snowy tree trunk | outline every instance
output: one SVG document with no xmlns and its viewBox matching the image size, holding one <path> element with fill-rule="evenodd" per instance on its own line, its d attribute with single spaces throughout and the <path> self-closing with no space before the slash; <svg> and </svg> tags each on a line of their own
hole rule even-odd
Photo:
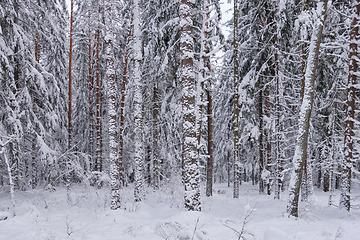
<svg viewBox="0 0 360 240">
<path fill-rule="evenodd" d="M 271 136 L 270 129 L 265 129 L 265 133 L 266 145 L 266 171 L 266 178 L 267 194 L 270 195 L 271 193 L 270 183 L 271 173 L 272 159 L 271 140 Z M 266 113 L 267 118 L 270 119 L 271 114 L 270 113 L 270 91 L 268 90 L 267 89 L 265 95 L 266 95 L 265 99 Z"/>
<path fill-rule="evenodd" d="M 317 4 L 317 12 L 319 15 L 316 20 L 316 24 L 311 37 L 305 75 L 305 85 L 303 101 L 302 102 L 299 117 L 299 127 L 298 134 L 293 161 L 293 168 L 290 181 L 289 190 L 289 196 L 287 206 L 287 212 L 291 215 L 297 217 L 298 215 L 298 208 L 300 189 L 304 167 L 307 160 L 308 137 L 310 121 L 314 95 L 314 86 L 321 40 L 327 6 L 327 0 L 323 0 Z"/>
<path fill-rule="evenodd" d="M 264 187 L 265 179 L 262 178 L 264 169 L 265 169 L 264 158 L 264 139 L 263 116 L 263 91 L 264 90 L 260 89 L 258 94 L 259 94 L 258 106 L 259 116 L 259 133 L 260 131 L 259 138 L 259 172 L 261 176 L 259 183 L 259 192 L 262 193 L 264 192 Z M 262 85 L 261 88 L 263 87 Z"/>
<path fill-rule="evenodd" d="M 33 134 L 32 145 L 32 150 L 31 167 L 31 185 L 32 189 L 35 189 L 37 185 L 37 151 L 36 153 L 37 145 L 37 135 L 35 131 L 33 131 L 32 134 Z"/>
<path fill-rule="evenodd" d="M 73 37 L 73 0 L 71 0 L 70 17 L 70 39 L 69 58 L 69 76 L 68 95 L 69 100 L 68 105 L 68 149 L 72 148 L 71 147 L 72 126 L 71 124 L 72 104 L 72 57 Z"/>
<path fill-rule="evenodd" d="M 276 88 L 275 99 L 275 147 L 274 151 L 275 151 L 274 157 L 275 157 L 274 161 L 275 165 L 275 174 L 274 193 L 276 199 L 280 199 L 280 195 L 282 190 L 283 172 L 282 174 L 283 168 L 283 163 L 281 159 L 280 148 L 280 110 L 280 87 L 279 64 L 279 58 L 278 35 L 278 28 L 277 17 L 278 7 L 276 1 L 274 3 L 276 7 L 273 13 L 274 25 L 274 46 L 275 48 L 274 59 L 275 85 L 276 83 L 275 90 Z"/>
<path fill-rule="evenodd" d="M 15 207 L 15 200 L 14 189 L 15 189 L 13 180 L 11 168 L 10 163 L 7 156 L 5 152 L 3 152 L 6 166 L 7 166 L 8 175 L 9 177 L 10 189 L 10 193 L 11 197 L 12 205 L 13 216 L 16 216 Z"/>
<path fill-rule="evenodd" d="M 153 167 L 152 178 L 152 184 L 155 190 L 159 188 L 160 180 L 160 170 L 159 149 L 158 139 L 159 129 L 158 117 L 159 113 L 159 108 L 158 89 L 156 81 L 154 84 L 153 93 L 153 126 L 152 147 L 153 145 L 152 154 L 152 163 Z"/>
<path fill-rule="evenodd" d="M 358 55 L 358 46 L 357 42 L 359 39 L 359 27 L 358 27 L 360 16 L 360 0 L 354 0 L 353 3 L 354 12 L 353 19 L 351 26 L 350 39 L 349 67 L 349 71 L 347 87 L 346 114 L 344 141 L 344 159 L 341 168 L 342 168 L 341 177 L 341 189 L 340 202 L 339 207 L 350 211 L 351 206 L 350 203 L 351 177 L 352 167 L 354 162 L 353 151 L 354 122 L 355 104 L 355 90 L 354 85 L 356 84 L 358 67 Z"/>
<path fill-rule="evenodd" d="M 233 118 L 234 138 L 234 183 L 233 198 L 239 198 L 239 190 L 241 171 L 240 155 L 239 137 L 239 80 L 239 71 L 238 48 L 238 42 L 237 38 L 238 32 L 238 16 L 239 18 L 238 9 L 238 0 L 234 0 L 234 39 L 233 43 L 234 51 L 233 55 L 234 69 L 234 120 Z"/>
<path fill-rule="evenodd" d="M 96 154 L 95 158 L 94 169 L 96 171 L 101 171 L 102 163 L 102 154 L 101 133 L 101 110 L 100 89 L 100 46 L 100 26 L 98 26 L 96 32 L 95 36 L 96 40 L 96 60 L 95 58 L 96 64 L 96 116 L 96 151 L 95 149 Z M 98 21 L 100 21 L 100 14 L 101 10 L 99 6 L 98 13 Z"/>
<path fill-rule="evenodd" d="M 195 97 L 195 83 L 194 60 L 194 43 L 192 30 L 193 26 L 192 16 L 193 8 L 193 1 L 187 0 L 180 0 L 180 7 L 179 11 L 180 19 L 180 41 L 181 63 L 182 104 L 182 113 L 183 147 L 182 159 L 183 163 L 183 181 L 185 190 L 184 194 L 185 208 L 190 211 L 201 211 L 200 192 L 200 173 L 198 163 L 196 128 L 196 121 L 195 110 L 196 106 Z"/>
<path fill-rule="evenodd" d="M 0 140 L 0 154 L 2 153 L 4 156 L 4 158 L 7 169 L 9 179 L 10 189 L 10 195 L 12 203 L 12 206 L 13 216 L 16 216 L 15 207 L 15 194 L 14 196 L 15 189 L 15 185 L 13 180 L 12 169 L 11 164 L 6 153 L 5 148 L 6 145 L 11 143 L 10 141 L 5 143 L 2 142 L 2 140 Z"/>
<path fill-rule="evenodd" d="M 130 43 L 132 34 L 133 24 L 133 18 L 134 20 L 133 14 L 131 17 L 127 39 L 124 60 L 124 66 L 122 84 L 121 90 L 120 111 L 120 120 L 119 137 L 120 141 L 119 146 L 119 161 L 120 181 L 124 182 L 122 163 L 123 163 L 123 155 L 124 131 L 125 115 L 124 117 L 125 103 L 125 96 L 127 77 L 128 61 L 129 57 Z"/>
<path fill-rule="evenodd" d="M 213 120 L 212 113 L 212 97 L 211 86 L 209 83 L 209 89 L 206 90 L 208 103 L 207 104 L 207 108 L 208 128 L 208 151 L 207 168 L 206 173 L 207 171 L 206 179 L 207 183 L 206 184 L 206 196 L 212 196 L 213 188 L 213 128 L 212 124 Z"/>
<path fill-rule="evenodd" d="M 210 16 L 210 4 L 209 0 L 204 0 L 203 22 L 202 35 L 202 44 L 201 48 L 202 56 L 202 81 L 206 87 L 205 91 L 207 96 L 207 131 L 208 135 L 207 152 L 206 179 L 206 196 L 212 196 L 213 170 L 213 143 L 212 110 L 212 104 L 211 81 L 211 69 L 210 56 L 208 56 L 209 52 L 209 38 L 210 30 L 209 26 Z"/>
<path fill-rule="evenodd" d="M 114 42 L 114 38 L 112 8 L 111 0 L 105 0 L 105 25 L 106 31 L 105 40 L 106 62 L 106 71 L 105 76 L 107 85 L 108 97 L 109 135 L 109 151 L 110 173 L 111 199 L 111 209 L 115 210 L 121 207 L 120 191 L 119 172 L 118 164 L 119 158 L 118 149 L 117 122 L 116 99 L 116 82 L 115 75 L 114 48 L 113 46 Z"/>
<path fill-rule="evenodd" d="M 134 151 L 135 185 L 134 193 L 135 201 L 139 201 L 143 200 L 144 196 L 144 186 L 145 182 L 144 173 L 144 157 L 145 153 L 144 149 L 143 128 L 142 105 L 143 105 L 142 88 L 142 69 L 141 65 L 142 61 L 142 54 L 141 31 L 141 24 L 140 13 L 139 0 L 134 0 L 134 43 L 133 47 L 134 55 L 134 76 L 133 80 L 134 86 L 134 139 L 135 147 Z"/>
<path fill-rule="evenodd" d="M 93 52 L 92 46 L 91 25 L 91 10 L 89 7 L 88 19 L 89 23 L 89 30 L 88 28 L 89 34 L 89 40 L 88 38 L 89 46 L 89 63 L 88 67 L 89 81 L 89 154 L 91 159 L 90 160 L 90 170 L 94 169 L 93 168 L 92 163 L 93 159 L 94 135 L 94 123 L 93 102 L 93 92 L 94 84 L 92 60 L 92 50 Z"/>
</svg>

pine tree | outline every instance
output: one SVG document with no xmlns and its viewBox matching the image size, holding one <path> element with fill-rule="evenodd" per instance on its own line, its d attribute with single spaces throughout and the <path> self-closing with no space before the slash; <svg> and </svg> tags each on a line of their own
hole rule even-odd
<svg viewBox="0 0 360 240">
<path fill-rule="evenodd" d="M 197 156 L 197 149 L 196 126 L 195 128 L 196 123 L 195 108 L 196 104 L 195 99 L 195 85 L 194 52 L 193 27 L 192 15 L 193 5 L 193 1 L 180 0 L 180 41 L 181 63 L 181 81 L 183 90 L 182 97 L 182 112 L 183 120 L 182 124 L 183 136 L 183 154 L 182 158 L 183 164 L 183 181 L 185 189 L 184 197 L 186 209 L 192 211 L 201 211 L 200 194 L 200 175 Z"/>
<path fill-rule="evenodd" d="M 355 85 L 357 81 L 358 61 L 357 57 L 358 55 L 358 46 L 357 42 L 359 39 L 359 29 L 358 25 L 360 20 L 360 0 L 355 0 L 357 1 L 353 1 L 353 17 L 351 25 L 350 38 L 349 68 L 349 72 L 347 86 L 346 111 L 346 115 L 344 139 L 344 159 L 341 167 L 342 171 L 341 176 L 341 191 L 340 202 L 339 207 L 350 211 L 351 207 L 350 201 L 350 197 L 352 168 L 354 164 L 353 147 L 354 126 L 355 100 Z"/>
</svg>

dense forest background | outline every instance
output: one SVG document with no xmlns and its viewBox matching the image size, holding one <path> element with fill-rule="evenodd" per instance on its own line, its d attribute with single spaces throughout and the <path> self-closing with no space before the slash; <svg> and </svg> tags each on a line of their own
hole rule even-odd
<svg viewBox="0 0 360 240">
<path fill-rule="evenodd" d="M 298 201 L 310 201 L 315 187 L 329 193 L 329 204 L 348 210 L 359 207 L 359 112 L 358 53 L 360 1 L 296 0 L 233 0 L 232 18 L 225 26 L 233 31 L 226 38 L 222 32 L 220 0 L 138 0 L 118 1 L 104 0 L 72 1 L 68 11 L 64 0 L 0 0 L 0 187 L 11 192 L 40 188 L 52 189 L 64 184 L 70 192 L 73 185 L 85 183 L 98 188 L 111 186 L 111 209 L 121 208 L 120 188 L 130 186 L 134 188 L 135 201 L 139 202 L 146 198 L 145 186 L 161 191 L 162 186 L 179 180 L 184 184 L 184 205 L 187 210 L 201 211 L 201 199 L 213 194 L 212 183 L 226 183 L 233 188 L 233 198 L 239 198 L 239 190 L 245 181 L 258 186 L 259 194 L 268 194 L 279 200 L 282 194 L 288 194 L 287 213 L 298 217 Z M 333 202 L 333 191 L 341 190 L 340 202 Z"/>
</svg>

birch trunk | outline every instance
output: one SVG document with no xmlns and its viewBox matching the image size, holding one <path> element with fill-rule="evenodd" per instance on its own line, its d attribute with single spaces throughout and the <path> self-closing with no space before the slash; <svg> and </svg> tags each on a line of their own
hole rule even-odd
<svg viewBox="0 0 360 240">
<path fill-rule="evenodd" d="M 142 88 L 142 55 L 141 32 L 141 24 L 140 13 L 139 0 L 134 0 L 134 43 L 133 47 L 134 55 L 134 75 L 133 79 L 134 87 L 134 136 L 135 147 L 134 151 L 135 179 L 135 186 L 134 193 L 135 201 L 142 201 L 145 195 L 144 192 L 145 177 L 144 176 L 144 157 L 145 153 L 144 149 L 143 128 L 142 105 L 143 105 Z"/>
<path fill-rule="evenodd" d="M 321 14 L 316 21 L 316 24 L 311 37 L 305 75 L 305 84 L 303 100 L 301 106 L 299 118 L 299 127 L 298 134 L 293 161 L 293 168 L 289 188 L 289 196 L 287 206 L 287 211 L 289 215 L 298 217 L 298 208 L 300 189 L 304 167 L 307 160 L 308 137 L 310 121 L 314 95 L 314 86 L 318 61 L 320 46 L 324 23 L 326 10 L 327 10 L 327 0 L 323 0 L 317 4 L 317 12 Z"/>
</svg>

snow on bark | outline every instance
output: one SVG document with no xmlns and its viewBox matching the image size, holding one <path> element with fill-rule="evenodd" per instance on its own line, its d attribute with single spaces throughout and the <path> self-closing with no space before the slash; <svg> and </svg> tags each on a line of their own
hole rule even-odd
<svg viewBox="0 0 360 240">
<path fill-rule="evenodd" d="M 183 166 L 183 181 L 185 190 L 184 193 L 185 209 L 192 211 L 201 211 L 200 194 L 200 174 L 198 162 L 196 130 L 195 99 L 195 84 L 194 61 L 194 43 L 192 31 L 193 24 L 191 18 L 192 7 L 193 5 L 191 1 L 185 0 L 180 0 L 180 6 L 179 11 L 180 19 L 180 41 L 181 63 L 181 81 L 183 90 L 182 91 L 182 110 L 183 120 L 182 124 L 183 130 L 183 152 L 182 156 Z"/>
<path fill-rule="evenodd" d="M 143 105 L 142 88 L 142 69 L 141 64 L 142 60 L 141 37 L 139 4 L 139 0 L 134 0 L 134 18 L 133 22 L 134 26 L 134 43 L 133 47 L 134 53 L 134 75 L 133 79 L 134 85 L 134 137 L 135 144 L 134 149 L 135 182 L 135 186 L 134 193 L 135 201 L 139 201 L 143 200 L 144 196 L 144 186 L 145 182 L 144 173 L 144 149 L 143 128 L 142 105 Z"/>
<path fill-rule="evenodd" d="M 105 77 L 107 85 L 108 93 L 108 111 L 109 121 L 108 125 L 109 129 L 109 151 L 110 173 L 111 199 L 111 209 L 115 210 L 121 207 L 120 191 L 119 172 L 118 163 L 119 159 L 118 150 L 117 125 L 116 94 L 115 66 L 114 57 L 114 50 L 113 45 L 114 41 L 112 17 L 112 5 L 110 0 L 105 0 L 105 17 L 106 25 L 105 23 L 106 33 L 105 39 L 106 65 L 106 70 Z"/>
<path fill-rule="evenodd" d="M 349 71 L 347 87 L 346 114 L 344 140 L 344 159 L 342 164 L 341 181 L 341 189 L 340 202 L 339 207 L 350 211 L 351 206 L 350 203 L 351 177 L 352 168 L 354 160 L 353 155 L 354 118 L 355 112 L 355 90 L 354 85 L 356 84 L 357 65 L 357 49 L 358 47 L 357 42 L 359 38 L 359 32 L 358 25 L 360 16 L 360 1 L 358 0 L 353 2 L 353 6 L 354 14 L 351 26 L 350 39 L 349 67 Z"/>
<path fill-rule="evenodd" d="M 287 206 L 287 210 L 288 214 L 297 217 L 298 215 L 298 206 L 303 169 L 307 160 L 308 137 L 310 120 L 313 103 L 314 93 L 314 86 L 319 53 L 322 34 L 327 6 L 327 0 L 323 0 L 317 4 L 317 9 L 318 17 L 316 17 L 316 23 L 311 38 L 309 48 L 309 54 L 307 60 L 305 75 L 305 84 L 303 101 L 302 102 L 299 117 L 299 125 L 298 134 L 293 161 L 293 167 L 289 187 L 289 194 Z"/>
<path fill-rule="evenodd" d="M 234 51 L 233 55 L 234 63 L 234 118 L 233 122 L 234 134 L 234 181 L 233 198 L 239 198 L 239 194 L 240 176 L 241 172 L 240 153 L 239 126 L 239 71 L 238 48 L 238 43 L 237 39 L 238 31 L 238 19 L 239 15 L 238 10 L 238 0 L 234 0 L 234 39 L 233 43 Z"/>
<path fill-rule="evenodd" d="M 1 139 L 0 142 L 0 154 L 3 154 L 5 162 L 7 169 L 9 179 L 10 189 L 10 195 L 12 203 L 12 206 L 13 216 L 16 216 L 15 207 L 15 196 L 14 192 L 15 186 L 13 179 L 12 173 L 11 164 L 5 151 L 5 147 L 9 142 L 10 144 L 11 139 L 7 142 L 3 143 Z"/>
</svg>

